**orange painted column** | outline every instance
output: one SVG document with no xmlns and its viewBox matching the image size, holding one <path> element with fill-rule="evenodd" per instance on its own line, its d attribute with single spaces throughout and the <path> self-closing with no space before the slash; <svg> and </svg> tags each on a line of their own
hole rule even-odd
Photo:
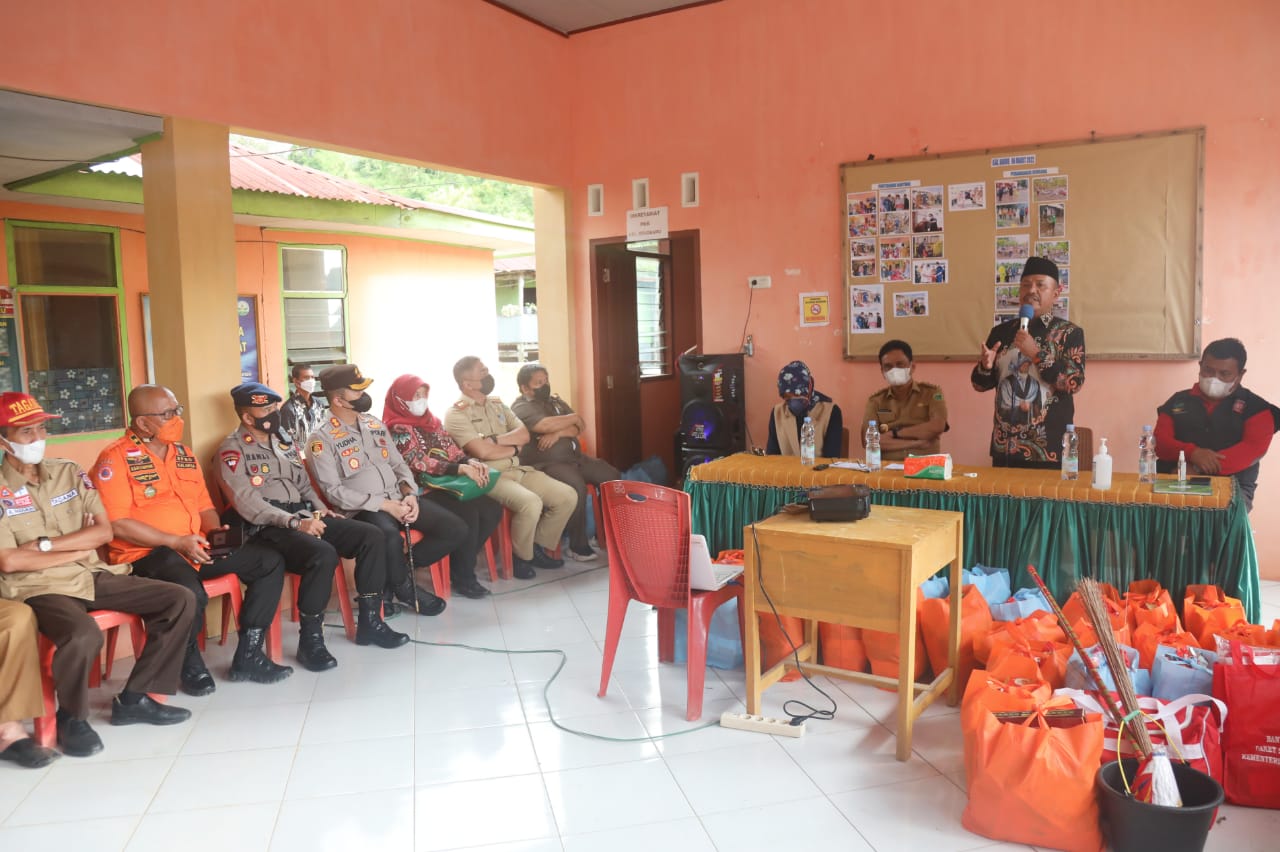
<svg viewBox="0 0 1280 852">
<path fill-rule="evenodd" d="M 144 173 L 143 188 L 153 345 L 157 383 L 169 387 L 186 409 L 186 439 L 205 465 L 219 442 L 235 423 L 228 390 L 239 382 L 240 368 L 236 298 L 235 243 L 228 155 L 228 127 L 179 118 L 166 118 L 163 137 L 142 146 Z"/>
</svg>

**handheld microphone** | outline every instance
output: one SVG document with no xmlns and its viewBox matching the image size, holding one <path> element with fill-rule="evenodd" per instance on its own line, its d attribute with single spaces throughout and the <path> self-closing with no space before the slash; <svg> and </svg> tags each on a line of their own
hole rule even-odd
<svg viewBox="0 0 1280 852">
<path fill-rule="evenodd" d="M 1023 304 L 1019 310 L 1020 326 L 1022 331 L 1026 331 L 1028 329 L 1029 321 L 1034 315 L 1034 310 L 1030 304 Z"/>
</svg>

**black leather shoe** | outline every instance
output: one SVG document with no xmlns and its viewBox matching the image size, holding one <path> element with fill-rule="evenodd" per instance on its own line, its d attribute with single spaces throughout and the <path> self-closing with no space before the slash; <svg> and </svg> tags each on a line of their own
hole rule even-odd
<svg viewBox="0 0 1280 852">
<path fill-rule="evenodd" d="M 112 708 L 111 724 L 115 726 L 137 724 L 147 724 L 160 726 L 178 724 L 187 720 L 192 716 L 190 710 L 157 702 L 145 693 L 136 703 L 125 704 L 119 695 L 113 699 Z"/>
<path fill-rule="evenodd" d="M 0 752 L 0 760 L 13 762 L 24 768 L 41 768 L 51 763 L 60 756 L 57 751 L 39 746 L 30 736 L 16 741 Z"/>
<path fill-rule="evenodd" d="M 75 757 L 86 757 L 101 752 L 104 747 L 100 738 L 87 721 L 59 715 L 57 722 L 57 741 L 64 754 Z"/>
<path fill-rule="evenodd" d="M 513 577 L 524 580 L 533 579 L 536 575 L 533 562 L 514 557 L 513 560 Z"/>
<path fill-rule="evenodd" d="M 406 611 L 411 613 L 415 612 L 424 616 L 434 616 L 443 612 L 447 604 L 443 599 L 417 586 L 413 581 L 412 577 L 407 577 L 395 590 L 396 599 Z M 415 594 L 418 602 L 415 607 Z"/>
<path fill-rule="evenodd" d="M 452 587 L 454 592 L 464 597 L 471 599 L 481 599 L 491 594 L 490 590 L 482 585 L 474 579 L 470 579 L 469 581 L 454 583 Z"/>
<path fill-rule="evenodd" d="M 563 559 L 554 558 L 547 554 L 544 549 L 539 546 L 535 545 L 532 563 L 536 568 L 551 569 L 563 567 L 564 563 Z"/>
<path fill-rule="evenodd" d="M 216 685 L 198 650 L 189 650 L 182 666 L 180 677 L 180 688 L 187 695 L 198 697 L 213 693 L 216 689 Z"/>
</svg>

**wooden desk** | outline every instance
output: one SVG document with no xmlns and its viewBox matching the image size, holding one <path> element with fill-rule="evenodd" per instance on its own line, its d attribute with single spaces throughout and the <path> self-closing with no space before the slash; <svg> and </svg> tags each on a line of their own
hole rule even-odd
<svg viewBox="0 0 1280 852">
<path fill-rule="evenodd" d="M 806 619 L 804 642 L 798 649 L 801 670 L 811 675 L 823 675 L 896 688 L 899 694 L 897 759 L 905 761 L 910 757 L 913 721 L 945 688 L 952 706 L 959 700 L 956 672 L 960 634 L 961 558 L 963 551 L 963 513 L 876 505 L 867 519 L 846 523 L 817 523 L 802 515 L 777 515 L 755 525 L 744 528 L 746 629 L 745 658 L 748 713 L 759 714 L 761 693 L 781 678 L 787 668 L 796 668 L 793 656 L 762 673 L 758 619 L 749 616 L 754 611 L 771 619 L 770 599 L 779 614 Z M 895 679 L 817 664 L 815 651 L 818 620 L 899 634 L 899 677 Z M 926 685 L 914 684 L 917 621 L 916 591 L 920 583 L 950 563 L 951 611 L 947 668 Z"/>
</svg>

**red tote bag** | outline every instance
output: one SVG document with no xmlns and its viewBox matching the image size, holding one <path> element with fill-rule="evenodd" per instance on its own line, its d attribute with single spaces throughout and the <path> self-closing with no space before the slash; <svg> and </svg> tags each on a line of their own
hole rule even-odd
<svg viewBox="0 0 1280 852">
<path fill-rule="evenodd" d="M 1280 663 L 1261 663 L 1254 661 L 1255 650 L 1238 642 L 1231 642 L 1229 655 L 1214 666 L 1213 696 L 1225 702 L 1230 711 L 1231 721 L 1223 728 L 1223 785 L 1227 801 L 1233 804 L 1256 807 L 1280 808 L 1280 711 Z"/>
</svg>

